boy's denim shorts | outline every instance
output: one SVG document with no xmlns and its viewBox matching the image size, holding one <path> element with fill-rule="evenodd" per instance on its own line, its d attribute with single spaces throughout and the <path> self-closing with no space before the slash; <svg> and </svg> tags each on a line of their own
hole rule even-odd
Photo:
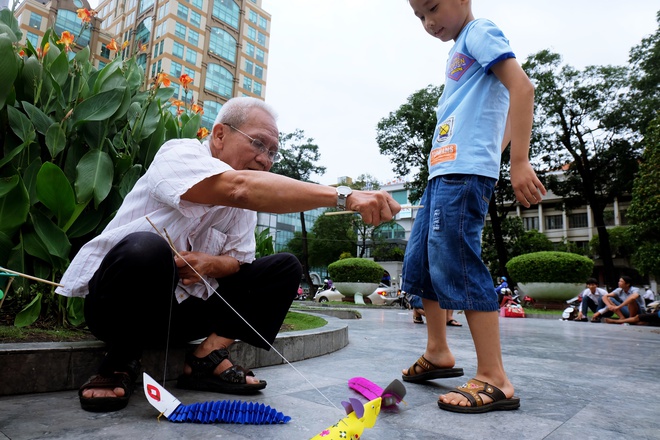
<svg viewBox="0 0 660 440">
<path fill-rule="evenodd" d="M 435 177 L 429 183 L 420 202 L 424 206 L 417 212 L 405 255 L 402 274 L 402 290 L 432 300 L 437 300 L 443 309 L 459 310 L 498 311 L 497 296 L 490 273 L 481 258 L 481 235 L 496 180 L 485 176 L 455 174 Z"/>
</svg>

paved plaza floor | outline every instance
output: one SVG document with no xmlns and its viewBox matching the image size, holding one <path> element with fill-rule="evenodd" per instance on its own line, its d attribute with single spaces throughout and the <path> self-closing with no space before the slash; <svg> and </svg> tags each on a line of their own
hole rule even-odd
<svg viewBox="0 0 660 440">
<path fill-rule="evenodd" d="M 464 327 L 447 329 L 457 365 L 465 369 L 466 377 L 432 381 L 425 385 L 407 384 L 405 402 L 394 408 L 383 408 L 374 428 L 364 431 L 364 439 L 610 439 L 659 439 L 660 430 L 660 328 L 572 322 L 549 319 L 524 319 L 502 318 L 500 322 L 505 366 L 521 400 L 520 410 L 471 415 L 444 412 L 437 407 L 437 396 L 469 379 L 476 370 L 474 351 L 464 314 L 454 315 Z M 340 402 L 359 395 L 347 387 L 347 380 L 355 376 L 363 376 L 384 387 L 422 354 L 425 346 L 425 326 L 413 324 L 411 312 L 398 309 L 364 309 L 360 320 L 349 320 L 349 345 L 331 354 L 294 363 L 256 369 L 257 376 L 268 381 L 268 386 L 261 394 L 241 399 L 265 403 L 291 417 L 289 424 L 260 426 L 225 424 L 177 424 L 157 419 L 157 412 L 147 402 L 140 386 L 126 409 L 115 413 L 95 414 L 81 410 L 76 391 L 9 396 L 0 398 L 0 439 L 182 439 L 309 439 L 344 416 Z M 166 387 L 185 404 L 239 397 L 175 389 L 172 381 Z"/>
</svg>

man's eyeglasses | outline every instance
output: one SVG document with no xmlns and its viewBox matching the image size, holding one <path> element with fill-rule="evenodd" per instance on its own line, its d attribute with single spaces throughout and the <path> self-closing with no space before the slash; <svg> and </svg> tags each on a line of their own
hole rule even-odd
<svg viewBox="0 0 660 440">
<path fill-rule="evenodd" d="M 258 154 L 266 154 L 268 158 L 271 163 L 276 163 L 281 160 L 281 156 L 278 151 L 271 150 L 260 140 L 252 137 L 244 132 L 229 124 L 223 124 L 247 137 L 251 142 L 252 147 L 260 153 Z"/>
</svg>

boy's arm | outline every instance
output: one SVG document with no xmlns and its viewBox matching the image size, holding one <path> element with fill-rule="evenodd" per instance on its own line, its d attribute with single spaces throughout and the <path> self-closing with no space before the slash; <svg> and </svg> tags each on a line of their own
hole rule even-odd
<svg viewBox="0 0 660 440">
<path fill-rule="evenodd" d="M 542 195 L 546 195 L 546 190 L 529 163 L 529 149 L 533 119 L 534 93 L 534 87 L 525 73 L 515 58 L 510 58 L 493 65 L 492 71 L 508 90 L 510 95 L 510 105 L 505 134 L 503 141 L 503 147 L 510 139 L 511 145 L 511 182 L 517 199 L 523 206 L 528 207 L 541 201 Z"/>
</svg>

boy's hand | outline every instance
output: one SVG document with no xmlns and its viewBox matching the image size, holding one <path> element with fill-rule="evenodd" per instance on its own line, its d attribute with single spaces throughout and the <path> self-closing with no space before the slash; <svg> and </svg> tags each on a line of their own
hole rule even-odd
<svg viewBox="0 0 660 440">
<path fill-rule="evenodd" d="M 542 200 L 542 196 L 547 193 L 545 188 L 539 179 L 528 161 L 522 163 L 516 164 L 512 162 L 511 171 L 511 182 L 517 201 L 527 208 L 534 204 L 538 204 Z"/>
</svg>

